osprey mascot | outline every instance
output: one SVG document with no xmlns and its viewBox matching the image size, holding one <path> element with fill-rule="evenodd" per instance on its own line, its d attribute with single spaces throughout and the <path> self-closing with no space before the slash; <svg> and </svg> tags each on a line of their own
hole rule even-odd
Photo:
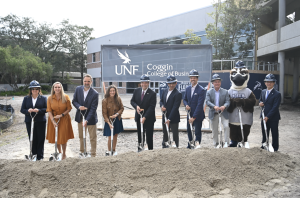
<svg viewBox="0 0 300 198">
<path fill-rule="evenodd" d="M 227 110 L 229 114 L 229 118 L 230 138 L 231 140 L 230 147 L 241 147 L 250 148 L 248 141 L 248 136 L 250 132 L 251 125 L 253 124 L 253 115 L 254 107 L 256 102 L 256 98 L 252 91 L 246 87 L 250 77 L 248 70 L 242 61 L 237 61 L 235 67 L 230 72 L 230 79 L 232 86 L 228 91 L 230 98 L 230 105 Z"/>
</svg>

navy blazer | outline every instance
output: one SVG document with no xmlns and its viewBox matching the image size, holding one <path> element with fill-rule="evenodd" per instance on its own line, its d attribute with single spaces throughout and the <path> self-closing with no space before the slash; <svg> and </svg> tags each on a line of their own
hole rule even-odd
<svg viewBox="0 0 300 198">
<path fill-rule="evenodd" d="M 34 119 L 34 121 L 40 122 L 42 121 L 46 121 L 46 117 L 45 115 L 47 107 L 47 97 L 39 95 L 37 98 L 37 100 L 35 106 L 39 111 Z M 24 114 L 25 114 L 25 122 L 31 122 L 31 115 L 32 117 L 37 113 L 32 112 L 30 117 L 30 112 L 29 114 L 28 109 L 32 108 L 33 109 L 32 97 L 30 96 L 25 96 L 23 100 L 20 112 Z"/>
<path fill-rule="evenodd" d="M 144 109 L 144 112 L 143 117 L 147 117 L 146 118 L 145 124 L 149 123 L 151 124 L 155 122 L 156 120 L 155 114 L 156 98 L 156 93 L 152 90 L 149 87 L 147 90 L 142 101 L 141 100 L 142 88 L 136 88 L 131 99 L 131 104 L 134 108 L 136 111 L 137 106 L 138 106 L 142 109 Z M 137 123 L 140 118 L 140 116 L 135 110 L 135 120 Z"/>
<path fill-rule="evenodd" d="M 268 97 L 266 101 L 265 97 L 267 89 L 262 90 L 259 101 L 264 103 L 264 111 L 265 117 L 268 117 L 268 122 L 277 121 L 278 121 L 281 119 L 279 111 L 279 107 L 281 103 L 281 93 L 276 90 L 273 88 Z"/>
<path fill-rule="evenodd" d="M 182 96 L 181 92 L 180 92 L 175 88 L 171 93 L 166 102 L 166 100 L 168 92 L 168 89 L 165 90 L 162 95 L 160 101 L 160 107 L 164 106 L 167 110 L 166 116 L 170 121 L 170 123 L 176 123 L 180 122 L 179 105 L 180 107 Z M 163 122 L 165 122 L 164 120 L 164 116 L 163 118 Z"/>
<path fill-rule="evenodd" d="M 83 116 L 85 113 L 85 120 L 89 121 L 88 122 L 87 125 L 95 125 L 98 121 L 97 114 L 97 110 L 99 98 L 99 95 L 97 91 L 91 87 L 87 95 L 85 100 L 84 101 L 84 96 L 83 89 L 84 91 L 84 86 L 77 86 L 74 93 L 72 103 L 77 110 L 76 112 L 75 119 L 76 122 L 80 123 L 82 119 L 79 108 L 81 106 L 83 106 L 87 108 L 87 112 L 83 111 L 82 112 Z"/>
<path fill-rule="evenodd" d="M 191 117 L 192 117 L 198 120 L 202 121 L 205 117 L 204 113 L 203 106 L 205 100 L 206 92 L 203 88 L 203 87 L 198 84 L 197 85 L 191 98 L 191 86 L 188 86 L 186 89 L 185 95 L 183 101 L 183 102 L 185 106 L 188 105 L 191 109 L 191 114 L 190 112 Z"/>
</svg>

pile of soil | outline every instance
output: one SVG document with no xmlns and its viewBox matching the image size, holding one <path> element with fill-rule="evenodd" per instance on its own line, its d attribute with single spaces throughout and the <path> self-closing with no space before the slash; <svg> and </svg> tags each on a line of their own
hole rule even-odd
<svg viewBox="0 0 300 198">
<path fill-rule="evenodd" d="M 31 162 L 20 160 L 0 160 L 0 197 L 118 197 L 129 197 L 139 192 L 141 198 L 143 193 L 146 197 L 209 197 L 222 193 L 229 197 L 241 197 L 252 194 L 260 190 L 265 192 L 271 190 L 272 185 L 266 185 L 269 181 L 291 179 L 299 168 L 299 160 L 283 153 L 270 153 L 264 150 L 257 148 L 248 149 L 238 148 L 216 149 L 205 148 L 194 150 L 171 148 L 173 149 L 160 149 L 138 153 L 130 152 L 111 157 L 100 157 L 84 159 L 70 158 L 60 162 L 49 162 L 45 161 Z"/>
</svg>

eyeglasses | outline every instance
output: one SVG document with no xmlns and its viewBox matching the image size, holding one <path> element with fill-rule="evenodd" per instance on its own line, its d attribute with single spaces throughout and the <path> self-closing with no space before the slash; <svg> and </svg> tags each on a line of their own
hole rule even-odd
<svg viewBox="0 0 300 198">
<path fill-rule="evenodd" d="M 39 88 L 33 88 L 30 90 L 39 90 Z"/>
</svg>

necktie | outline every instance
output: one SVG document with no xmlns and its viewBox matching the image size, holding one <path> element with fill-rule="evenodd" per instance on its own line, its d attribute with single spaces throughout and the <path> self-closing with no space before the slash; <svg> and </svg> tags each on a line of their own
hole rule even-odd
<svg viewBox="0 0 300 198">
<path fill-rule="evenodd" d="M 144 91 L 142 91 L 141 100 L 142 101 L 144 97 Z"/>
<path fill-rule="evenodd" d="M 266 96 L 266 100 L 269 94 L 269 91 L 267 89 Z"/>
</svg>

